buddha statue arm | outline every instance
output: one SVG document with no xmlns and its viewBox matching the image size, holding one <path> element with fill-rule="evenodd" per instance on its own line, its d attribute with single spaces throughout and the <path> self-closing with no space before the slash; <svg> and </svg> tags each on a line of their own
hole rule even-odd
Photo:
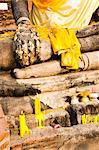
<svg viewBox="0 0 99 150">
<path fill-rule="evenodd" d="M 24 20 L 29 20 L 29 16 L 28 7 L 28 1 L 26 0 L 12 0 L 12 8 L 15 20 L 16 20 L 17 24 L 23 19 Z"/>
</svg>

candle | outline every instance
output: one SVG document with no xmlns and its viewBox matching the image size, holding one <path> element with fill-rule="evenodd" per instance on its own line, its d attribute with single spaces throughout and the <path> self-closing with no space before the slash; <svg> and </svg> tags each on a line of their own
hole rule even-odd
<svg viewBox="0 0 99 150">
<path fill-rule="evenodd" d="M 40 128 L 43 128 L 44 120 L 44 112 L 41 112 L 41 109 L 40 100 L 37 96 L 35 99 L 35 117 L 37 122 L 37 126 Z"/>
<path fill-rule="evenodd" d="M 36 96 L 35 103 L 35 114 L 37 115 L 41 113 L 41 112 L 40 99 L 37 97 Z"/>
<path fill-rule="evenodd" d="M 25 135 L 29 135 L 30 132 L 26 124 L 26 119 L 25 114 L 22 113 L 19 117 L 20 127 L 20 136 L 23 137 Z"/>
</svg>

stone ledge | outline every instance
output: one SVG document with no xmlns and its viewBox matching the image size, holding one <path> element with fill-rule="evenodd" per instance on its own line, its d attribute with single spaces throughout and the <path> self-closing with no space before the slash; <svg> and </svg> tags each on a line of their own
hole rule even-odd
<svg viewBox="0 0 99 150">
<path fill-rule="evenodd" d="M 27 137 L 21 138 L 18 136 L 12 136 L 11 139 L 11 148 L 14 150 L 18 150 L 20 147 L 20 150 L 22 149 L 35 150 L 47 150 L 45 149 L 52 150 L 93 150 L 94 146 L 97 148 L 94 150 L 99 150 L 99 126 L 92 124 L 88 124 L 90 125 L 79 125 L 71 127 L 65 128 L 54 129 L 50 127 L 47 127 L 43 129 L 35 129 L 32 131 L 32 135 L 31 135 Z M 83 147 L 81 148 L 83 149 L 79 149 L 79 146 Z M 86 149 L 83 148 L 86 147 Z"/>
</svg>

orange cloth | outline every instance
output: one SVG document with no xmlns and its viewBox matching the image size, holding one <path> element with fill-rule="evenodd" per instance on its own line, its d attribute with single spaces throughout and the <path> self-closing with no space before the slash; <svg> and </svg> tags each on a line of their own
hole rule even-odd
<svg viewBox="0 0 99 150">
<path fill-rule="evenodd" d="M 56 11 L 68 0 L 32 0 L 35 6 L 40 9 L 42 10 L 46 10 L 48 7 Z"/>
</svg>

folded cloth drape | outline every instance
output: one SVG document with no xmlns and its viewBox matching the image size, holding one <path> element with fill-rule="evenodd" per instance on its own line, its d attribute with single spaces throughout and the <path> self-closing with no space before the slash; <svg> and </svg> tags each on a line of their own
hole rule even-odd
<svg viewBox="0 0 99 150">
<path fill-rule="evenodd" d="M 45 10 L 49 7 L 53 9 L 53 10 L 57 10 L 56 11 L 60 9 L 60 7 L 68 0 L 60 0 L 62 1 L 58 0 L 33 0 L 33 4 L 34 2 L 35 6 L 38 6 L 36 7 L 44 11 Z"/>
<path fill-rule="evenodd" d="M 33 8 L 30 15 L 31 20 L 33 23 L 34 24 L 43 27 L 48 28 L 48 32 L 47 33 L 45 29 L 45 33 L 49 35 L 54 54 L 61 54 L 61 65 L 64 66 L 68 67 L 70 69 L 78 69 L 79 67 L 79 62 L 82 57 L 81 56 L 80 48 L 80 44 L 76 36 L 75 31 L 77 29 L 82 28 L 88 25 L 91 19 L 93 12 L 98 8 L 99 4 L 99 0 L 32 0 L 33 2 Z M 42 31 L 42 30 L 43 29 L 39 30 Z"/>
<path fill-rule="evenodd" d="M 54 53 L 54 54 L 58 54 L 59 56 L 61 53 L 61 66 L 65 66 L 69 69 L 78 69 L 79 67 L 79 63 L 82 59 L 81 53 L 80 50 L 80 44 L 76 36 L 75 30 L 73 29 L 67 29 L 61 27 L 61 26 L 57 26 L 53 28 L 52 28 L 50 33 L 49 34 L 52 46 Z"/>
<path fill-rule="evenodd" d="M 99 0 L 33 0 L 34 6 L 33 4 L 33 8 L 31 12 L 31 19 L 34 24 L 41 25 L 53 26 L 56 25 L 61 25 L 66 28 L 81 28 L 88 25 L 92 16 L 93 12 L 99 7 Z"/>
</svg>

